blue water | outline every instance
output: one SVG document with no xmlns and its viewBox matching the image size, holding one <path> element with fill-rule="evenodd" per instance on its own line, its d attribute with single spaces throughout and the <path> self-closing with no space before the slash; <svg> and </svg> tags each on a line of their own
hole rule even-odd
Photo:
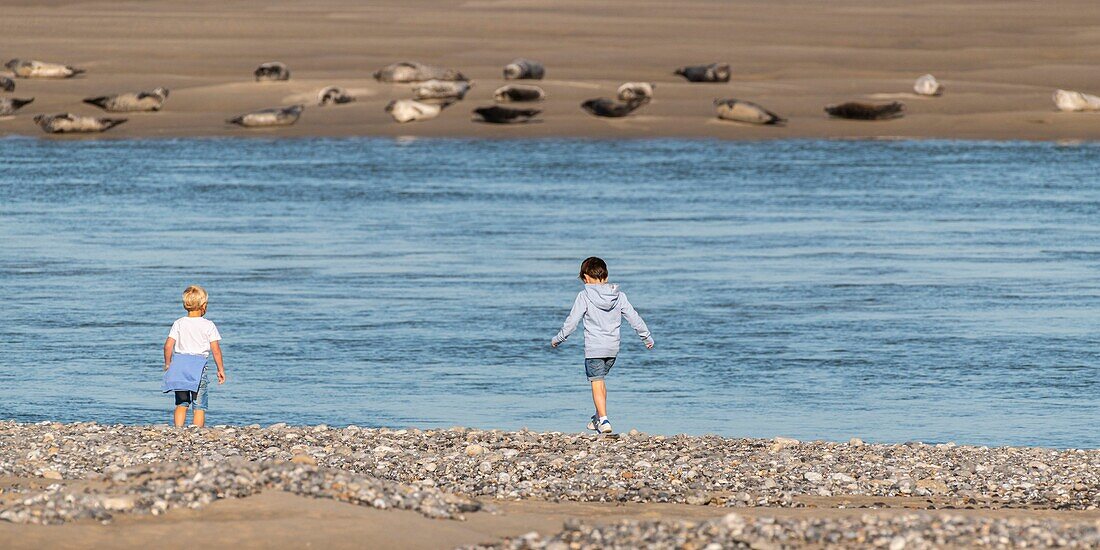
<svg viewBox="0 0 1100 550">
<path fill-rule="evenodd" d="M 62 142 L 7 138 L 0 146 L 0 419 L 164 423 L 173 403 L 158 391 L 162 345 L 187 283 L 203 284 L 212 295 L 208 316 L 220 326 L 230 379 L 211 395 L 212 423 L 286 422 L 399 426 L 467 426 L 579 431 L 591 410 L 579 335 L 556 351 L 548 345 L 580 287 L 575 275 L 581 258 L 599 254 L 652 328 L 658 346 L 650 353 L 626 330 L 622 354 L 608 381 L 610 414 L 618 429 L 757 436 L 1100 447 L 1100 278 L 1100 146 L 1011 143 L 798 141 L 755 143 L 701 141 L 193 140 Z"/>
</svg>

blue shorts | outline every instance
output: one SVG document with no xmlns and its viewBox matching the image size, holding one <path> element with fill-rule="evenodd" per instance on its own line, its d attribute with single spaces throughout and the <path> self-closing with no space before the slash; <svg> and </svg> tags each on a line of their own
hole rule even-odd
<svg viewBox="0 0 1100 550">
<path fill-rule="evenodd" d="M 206 371 L 204 370 L 199 383 L 197 392 L 185 391 L 175 391 L 175 402 L 177 407 L 182 406 L 191 408 L 194 410 L 207 410 L 208 402 L 208 376 Z"/>
<path fill-rule="evenodd" d="M 615 363 L 616 357 L 608 357 L 606 358 L 585 358 L 585 369 L 587 377 L 589 381 L 596 381 L 603 380 Z"/>
</svg>

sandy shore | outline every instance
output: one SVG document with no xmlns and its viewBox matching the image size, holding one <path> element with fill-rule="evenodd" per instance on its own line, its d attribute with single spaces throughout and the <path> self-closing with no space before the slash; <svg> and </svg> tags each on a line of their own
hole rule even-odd
<svg viewBox="0 0 1100 550">
<path fill-rule="evenodd" d="M 158 136 L 442 136 L 499 137 L 572 136 L 619 138 L 676 136 L 740 139 L 810 137 L 914 137 L 1063 140 L 1100 138 L 1100 114 L 1056 113 L 1049 96 L 1056 87 L 1100 93 L 1100 73 L 1094 69 L 1100 41 L 1100 3 L 1084 0 L 1006 2 L 999 0 L 923 3 L 901 0 L 765 1 L 602 2 L 533 0 L 407 1 L 354 2 L 350 0 L 208 2 L 82 2 L 0 1 L 3 56 L 69 63 L 88 70 L 87 75 L 63 81 L 18 80 L 14 97 L 36 98 L 16 116 L 0 120 L 0 135 L 44 135 L 30 120 L 36 113 L 102 113 L 79 101 L 84 97 L 164 86 L 173 91 L 163 112 L 129 115 L 130 121 L 102 136 L 116 138 Z M 410 97 L 409 86 L 376 84 L 370 72 L 403 58 L 458 68 L 477 82 L 468 98 L 430 122 L 394 124 L 382 108 L 391 98 Z M 503 64 L 521 54 L 545 62 L 548 78 L 541 83 L 548 95 L 541 123 L 504 127 L 471 122 L 471 109 L 490 103 Z M 308 109 L 296 126 L 275 130 L 243 130 L 226 125 L 223 119 L 245 111 L 312 99 L 326 85 L 341 85 L 361 96 L 355 105 Z M 577 108 L 582 99 L 614 95 L 617 85 L 628 80 L 657 82 L 656 100 L 634 116 L 617 120 L 595 119 Z M 826 119 L 823 105 L 851 99 L 899 99 L 909 106 L 906 118 L 870 123 Z M 711 101 L 722 96 L 754 100 L 791 119 L 787 127 L 751 127 L 715 120 Z M 729 84 L 689 84 L 670 74 L 676 66 L 724 60 L 733 66 L 733 78 Z M 250 76 L 256 64 L 274 59 L 288 63 L 293 75 L 288 83 L 255 83 Z M 910 95 L 913 79 L 930 71 L 948 87 L 945 96 L 926 100 Z"/>
</svg>

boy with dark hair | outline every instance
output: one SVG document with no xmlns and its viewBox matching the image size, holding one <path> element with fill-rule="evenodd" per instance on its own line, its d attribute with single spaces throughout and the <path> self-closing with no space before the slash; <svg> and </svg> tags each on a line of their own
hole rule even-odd
<svg viewBox="0 0 1100 550">
<path fill-rule="evenodd" d="M 608 271 L 606 263 L 598 257 L 590 257 L 582 261 L 579 278 L 585 283 L 585 288 L 577 296 L 570 312 L 560 331 L 551 339 L 551 346 L 555 348 L 567 339 L 575 330 L 583 318 L 584 324 L 586 373 L 591 385 L 593 400 L 596 411 L 587 427 L 602 433 L 612 433 L 612 428 L 606 412 L 606 392 L 605 377 L 615 363 L 620 344 L 620 325 L 624 316 L 649 350 L 655 346 L 649 329 L 617 284 L 608 284 Z"/>
</svg>

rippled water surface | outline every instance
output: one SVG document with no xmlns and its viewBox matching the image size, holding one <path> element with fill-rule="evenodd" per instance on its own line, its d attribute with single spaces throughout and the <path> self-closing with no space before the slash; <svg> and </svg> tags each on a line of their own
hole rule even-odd
<svg viewBox="0 0 1100 550">
<path fill-rule="evenodd" d="M 211 422 L 448 426 L 580 431 L 591 410 L 579 336 L 555 351 L 548 344 L 580 288 L 575 271 L 585 255 L 601 255 L 652 329 L 658 348 L 647 353 L 631 333 L 608 382 L 611 417 L 618 429 L 758 436 L 1100 447 L 1100 282 L 1100 146 L 934 142 L 816 142 L 727 143 L 706 141 L 216 140 L 65 142 L 0 139 L 0 419 L 145 423 L 166 421 L 172 402 L 159 391 L 162 340 L 181 310 L 180 293 L 189 282 L 202 284 L 212 293 L 208 317 L 221 327 L 230 381 L 211 392 Z"/>
</svg>

